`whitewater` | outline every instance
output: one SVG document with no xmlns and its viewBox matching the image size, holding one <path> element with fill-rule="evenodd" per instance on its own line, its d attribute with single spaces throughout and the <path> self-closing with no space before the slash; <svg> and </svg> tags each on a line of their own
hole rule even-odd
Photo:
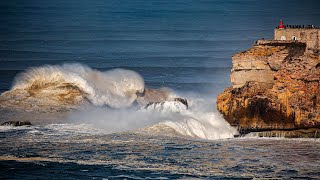
<svg viewBox="0 0 320 180">
<path fill-rule="evenodd" d="M 105 71 L 96 70 L 81 64 L 64 64 L 62 65 L 48 66 L 30 68 L 16 77 L 13 86 L 10 91 L 2 94 L 2 98 L 20 96 L 13 101 L 32 101 L 34 106 L 30 107 L 30 111 L 41 111 L 45 113 L 47 109 L 51 110 L 51 106 L 59 107 L 60 104 L 67 105 L 71 110 L 66 109 L 67 112 L 63 123 L 72 123 L 72 125 L 83 124 L 87 124 L 91 128 L 101 129 L 108 133 L 115 133 L 131 131 L 136 131 L 148 133 L 157 133 L 160 135 L 177 135 L 191 138 L 210 139 L 232 138 L 238 133 L 236 128 L 230 126 L 218 113 L 214 111 L 214 99 L 201 99 L 190 96 L 185 99 L 182 95 L 167 88 L 148 90 L 142 77 L 134 71 L 122 69 L 116 69 Z M 12 101 L 4 102 L 2 106 L 8 108 Z M 27 108 L 19 104 L 15 104 L 15 109 Z M 36 105 L 37 109 L 32 108 Z"/>
<path fill-rule="evenodd" d="M 12 90 L 19 89 L 26 89 L 35 87 L 40 88 L 52 85 L 56 88 L 64 84 L 71 84 L 78 88 L 83 92 L 93 105 L 99 106 L 106 105 L 117 108 L 130 106 L 136 98 L 136 93 L 142 93 L 144 89 L 144 82 L 141 76 L 134 72 L 129 70 L 119 69 L 103 72 L 92 69 L 84 65 L 78 64 L 65 64 L 61 66 L 48 66 L 36 68 L 32 68 L 23 73 L 16 78 Z"/>
</svg>

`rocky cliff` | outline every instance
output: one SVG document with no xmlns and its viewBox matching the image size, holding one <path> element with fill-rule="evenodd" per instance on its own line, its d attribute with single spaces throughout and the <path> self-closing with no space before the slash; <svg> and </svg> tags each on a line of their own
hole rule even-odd
<svg viewBox="0 0 320 180">
<path fill-rule="evenodd" d="M 218 110 L 223 114 L 225 119 L 232 125 L 238 126 L 240 129 L 253 130 L 270 130 L 299 129 L 315 127 L 320 127 L 320 55 L 316 52 L 311 53 L 306 51 L 306 44 L 293 41 L 259 40 L 253 47 L 246 51 L 237 53 L 232 57 L 233 65 L 231 76 L 232 87 L 228 88 L 217 97 L 217 104 Z"/>
</svg>

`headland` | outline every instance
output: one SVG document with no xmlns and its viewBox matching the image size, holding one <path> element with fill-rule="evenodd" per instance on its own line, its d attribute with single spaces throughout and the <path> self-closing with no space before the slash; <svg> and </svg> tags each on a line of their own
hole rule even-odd
<svg viewBox="0 0 320 180">
<path fill-rule="evenodd" d="M 274 31 L 274 40 L 259 40 L 248 50 L 236 53 L 232 58 L 233 66 L 231 72 L 231 77 L 232 87 L 227 88 L 217 97 L 217 107 L 227 121 L 232 125 L 238 127 L 240 133 L 258 132 L 265 131 L 275 131 L 281 133 L 291 131 L 284 137 L 318 137 L 317 133 L 320 127 L 320 29 L 314 26 L 303 28 L 305 26 L 285 26 L 281 21 L 279 25 Z M 274 132 L 266 136 L 276 136 Z M 301 135 L 301 130 L 308 132 Z"/>
</svg>

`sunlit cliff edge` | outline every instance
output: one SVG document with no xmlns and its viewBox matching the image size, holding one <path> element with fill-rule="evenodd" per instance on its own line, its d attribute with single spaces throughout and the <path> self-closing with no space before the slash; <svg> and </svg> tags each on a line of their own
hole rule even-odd
<svg viewBox="0 0 320 180">
<path fill-rule="evenodd" d="M 319 49 L 320 29 L 306 29 L 275 29 L 275 40 L 258 40 L 253 47 L 248 50 L 235 54 L 232 58 L 233 67 L 231 71 L 231 77 L 232 87 L 227 88 L 217 97 L 217 107 L 227 121 L 232 125 L 236 126 L 241 130 L 248 132 L 252 131 L 277 130 L 290 130 L 314 128 L 311 133 L 317 132 L 320 125 L 320 58 Z M 292 36 L 292 40 L 284 40 L 291 38 L 286 35 Z"/>
</svg>

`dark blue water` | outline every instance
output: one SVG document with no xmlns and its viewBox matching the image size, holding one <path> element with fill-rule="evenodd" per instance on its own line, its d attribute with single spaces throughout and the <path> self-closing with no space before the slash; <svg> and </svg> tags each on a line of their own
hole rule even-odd
<svg viewBox="0 0 320 180">
<path fill-rule="evenodd" d="M 136 133 L 125 133 L 107 134 L 88 129 L 84 125 L 82 128 L 71 125 L 49 125 L 20 128 L 6 127 L 0 126 L 0 159 L 1 179 L 196 179 L 252 179 L 256 177 L 291 179 L 320 179 L 320 162 L 319 155 L 320 141 L 315 139 L 239 138 L 205 141 L 165 136 Z"/>
<path fill-rule="evenodd" d="M 199 1 L 187 0 L 138 0 L 134 1 L 122 0 L 96 1 L 74 0 L 39 1 L 35 0 L 2 0 L 0 4 L 0 91 L 9 90 L 15 74 L 29 67 L 40 66 L 46 64 L 58 64 L 74 62 L 82 63 L 103 70 L 119 67 L 135 70 L 142 74 L 146 81 L 147 86 L 154 87 L 166 86 L 183 91 L 198 91 L 216 94 L 230 84 L 229 75 L 232 54 L 250 47 L 254 41 L 260 38 L 273 38 L 273 29 L 281 18 L 291 24 L 319 24 L 320 13 L 317 8 L 320 2 L 313 0 L 304 1 L 296 0 L 285 1 L 223 0 L 203 0 Z"/>
</svg>

